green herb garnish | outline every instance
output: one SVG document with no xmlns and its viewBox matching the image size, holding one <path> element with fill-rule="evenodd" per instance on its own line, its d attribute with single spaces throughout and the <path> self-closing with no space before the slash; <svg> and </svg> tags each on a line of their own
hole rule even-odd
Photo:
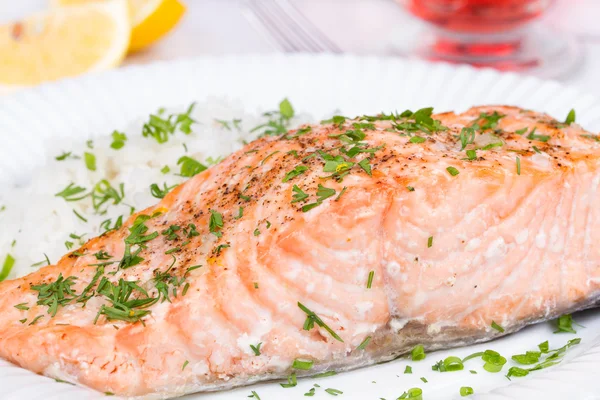
<svg viewBox="0 0 600 400">
<path fill-rule="evenodd" d="M 495 321 L 492 321 L 491 327 L 496 330 L 502 333 L 506 332 L 505 331 L 505 330 L 502 326 L 498 325 Z"/>
<path fill-rule="evenodd" d="M 0 271 L 0 282 L 6 279 L 12 270 L 14 266 L 15 262 L 15 260 L 13 256 L 9 254 L 7 254 L 3 263 L 2 269 Z"/>
<path fill-rule="evenodd" d="M 450 175 L 455 176 L 459 174 L 459 170 L 454 167 L 450 166 L 451 167 L 447 167 L 446 169 Z"/>
<path fill-rule="evenodd" d="M 304 173 L 309 168 L 303 165 L 298 165 L 292 170 L 286 173 L 285 177 L 283 178 L 282 182 L 286 182 L 290 180 L 295 177 L 296 177 Z"/>
<path fill-rule="evenodd" d="M 38 292 L 38 299 L 36 304 L 40 305 L 44 305 L 48 307 L 48 314 L 54 317 L 56 314 L 59 307 L 67 305 L 73 300 L 77 298 L 76 293 L 71 288 L 77 278 L 74 276 L 70 276 L 65 279 L 62 275 L 60 272 L 56 280 L 48 284 L 32 285 L 31 290 Z"/>
<path fill-rule="evenodd" d="M 425 350 L 423 345 L 416 345 L 411 351 L 411 357 L 412 361 L 418 361 L 422 360 L 426 358 Z"/>
<path fill-rule="evenodd" d="M 307 360 L 295 359 L 293 363 L 292 368 L 300 370 L 308 370 L 312 369 L 314 362 L 311 360 Z"/>
<path fill-rule="evenodd" d="M 577 334 L 576 330 L 572 327 L 572 323 L 573 323 L 571 314 L 567 314 L 560 316 L 557 320 L 557 330 L 553 333 L 558 333 L 563 332 Z"/>
<path fill-rule="evenodd" d="M 374 271 L 370 271 L 368 275 L 367 286 L 367 287 L 369 290 L 372 286 L 372 284 L 374 276 Z"/>
<path fill-rule="evenodd" d="M 66 188 L 59 192 L 54 195 L 57 197 L 63 197 L 67 201 L 77 201 L 87 197 L 87 194 L 82 196 L 77 196 L 86 191 L 85 187 L 76 186 L 71 182 Z"/>
<path fill-rule="evenodd" d="M 341 394 L 343 394 L 343 392 L 339 390 L 331 388 L 328 388 L 324 391 L 333 396 L 337 396 Z"/>
<path fill-rule="evenodd" d="M 116 150 L 118 150 L 124 147 L 126 140 L 127 142 L 127 138 L 126 134 L 116 130 L 112 132 L 112 140 L 113 140 L 110 146 L 112 148 Z"/>
<path fill-rule="evenodd" d="M 315 323 L 320 327 L 324 329 L 335 339 L 341 342 L 344 342 L 340 336 L 336 333 L 326 324 L 317 315 L 299 302 L 297 304 L 300 309 L 307 314 L 307 317 L 303 327 L 304 330 L 309 331 L 313 328 Z"/>
<path fill-rule="evenodd" d="M 221 230 L 223 227 L 223 219 L 222 214 L 221 214 L 214 210 L 210 210 L 211 215 L 209 221 L 209 229 L 211 233 L 220 238 L 222 235 Z"/>
<path fill-rule="evenodd" d="M 85 164 L 88 170 L 95 171 L 96 171 L 96 158 L 94 154 L 87 152 L 84 153 L 84 158 Z"/>
<path fill-rule="evenodd" d="M 260 348 L 262 344 L 262 341 L 255 346 L 256 345 L 250 345 L 250 347 L 256 356 L 260 356 L 261 354 Z"/>
<path fill-rule="evenodd" d="M 295 373 L 293 373 L 288 376 L 287 383 L 280 383 L 281 387 L 286 388 L 291 388 L 296 386 L 297 384 L 297 378 Z"/>
<path fill-rule="evenodd" d="M 201 172 L 202 172 L 208 168 L 203 164 L 190 157 L 186 156 L 183 156 L 178 159 L 177 165 L 180 165 L 180 175 L 184 177 L 192 177 Z"/>
<path fill-rule="evenodd" d="M 363 350 L 367 347 L 370 342 L 372 338 L 371 336 L 367 336 L 361 343 L 357 348 L 357 350 Z"/>
<path fill-rule="evenodd" d="M 568 114 L 566 118 L 564 123 L 568 125 L 569 125 L 575 122 L 576 120 L 576 111 L 573 109 L 571 109 Z"/>
</svg>

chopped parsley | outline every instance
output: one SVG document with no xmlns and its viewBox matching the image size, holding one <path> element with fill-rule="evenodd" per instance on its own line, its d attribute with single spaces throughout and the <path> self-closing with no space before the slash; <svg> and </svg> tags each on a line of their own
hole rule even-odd
<svg viewBox="0 0 600 400">
<path fill-rule="evenodd" d="M 432 366 L 432 370 L 440 372 L 450 372 L 462 370 L 464 369 L 464 365 L 462 360 L 458 357 L 450 356 L 445 359 L 438 362 Z"/>
<path fill-rule="evenodd" d="M 320 378 L 332 376 L 337 375 L 337 372 L 335 371 L 328 371 L 326 372 L 320 373 L 312 376 L 312 378 Z"/>
<path fill-rule="evenodd" d="M 156 198 L 161 199 L 165 197 L 171 190 L 177 186 L 178 185 L 169 186 L 168 187 L 166 183 L 163 183 L 163 187 L 162 189 L 155 183 L 154 183 L 150 185 L 150 191 L 152 196 Z"/>
<path fill-rule="evenodd" d="M 243 216 L 244 207 L 240 206 L 238 209 L 238 215 L 233 218 L 237 219 L 241 219 Z"/>
<path fill-rule="evenodd" d="M 358 162 L 359 167 L 365 171 L 369 176 L 372 176 L 372 167 L 371 167 L 369 158 L 366 158 Z"/>
<path fill-rule="evenodd" d="M 457 176 L 460 172 L 454 167 L 451 166 L 446 168 L 447 172 L 452 176 Z"/>
<path fill-rule="evenodd" d="M 487 350 L 484 352 L 480 352 L 474 353 L 466 357 L 462 361 L 463 363 L 469 360 L 474 358 L 481 357 L 484 362 L 483 368 L 488 372 L 495 373 L 501 371 L 507 360 L 502 356 L 498 353 L 492 350 Z"/>
<path fill-rule="evenodd" d="M 528 130 L 528 128 L 526 127 L 521 129 L 520 129 L 514 132 L 516 134 L 521 135 L 525 134 Z"/>
<path fill-rule="evenodd" d="M 556 322 L 557 324 L 557 330 L 553 333 L 559 333 L 563 332 L 566 333 L 570 333 L 577 334 L 576 330 L 572 327 L 572 323 L 573 323 L 571 314 L 566 314 L 559 317 Z"/>
<path fill-rule="evenodd" d="M 325 187 L 320 184 L 319 183 L 317 191 L 317 201 L 314 203 L 307 204 L 302 207 L 302 212 L 306 212 L 320 205 L 324 200 L 333 196 L 337 193 L 335 189 Z M 307 194 L 300 190 L 297 186 L 294 186 L 293 191 L 296 192 L 298 191 L 296 189 L 303 193 L 297 193 L 301 196 Z M 295 199 L 291 202 L 301 201 Z M 304 199 L 309 196 L 307 196 L 301 198 Z"/>
<path fill-rule="evenodd" d="M 96 158 L 94 154 L 93 153 L 85 152 L 84 155 L 84 161 L 86 166 L 88 170 L 92 171 L 96 171 Z"/>
<path fill-rule="evenodd" d="M 473 128 L 465 127 L 461 130 L 459 137 L 461 144 L 461 151 L 465 149 L 467 145 L 473 143 L 474 141 L 475 135 L 475 131 Z"/>
<path fill-rule="evenodd" d="M 498 123 L 501 118 L 505 117 L 505 115 L 499 114 L 496 110 L 492 114 L 486 113 L 481 113 L 475 124 L 471 125 L 471 127 L 479 129 L 483 131 L 490 129 L 494 129 L 497 127 Z"/>
<path fill-rule="evenodd" d="M 250 345 L 251 350 L 252 350 L 256 357 L 261 355 L 260 347 L 261 349 L 262 341 L 255 346 L 256 345 Z"/>
<path fill-rule="evenodd" d="M 568 114 L 566 118 L 564 123 L 568 125 L 569 125 L 575 122 L 576 120 L 576 111 L 573 109 L 571 109 Z"/>
<path fill-rule="evenodd" d="M 370 271 L 368 275 L 367 286 L 367 287 L 369 290 L 372 286 L 372 284 L 374 276 L 375 271 Z"/>
<path fill-rule="evenodd" d="M 101 250 L 93 254 L 97 260 L 107 260 L 113 257 L 105 251 L 103 250 Z"/>
<path fill-rule="evenodd" d="M 331 388 L 328 388 L 324 391 L 333 396 L 337 396 L 341 394 L 343 394 L 343 392 L 339 390 Z"/>
<path fill-rule="evenodd" d="M 426 141 L 426 138 L 425 138 L 418 136 L 412 136 L 409 141 L 410 143 L 414 143 L 417 144 L 422 143 Z"/>
<path fill-rule="evenodd" d="M 15 260 L 13 256 L 9 254 L 7 254 L 4 260 L 2 268 L 0 271 L 0 282 L 6 279 L 12 270 L 14 266 L 15 262 Z"/>
<path fill-rule="evenodd" d="M 297 386 L 297 378 L 295 373 L 293 373 L 289 375 L 287 379 L 287 383 L 280 383 L 281 387 L 286 388 L 291 388 Z"/>
<path fill-rule="evenodd" d="M 411 399 L 414 400 L 423 400 L 422 393 L 422 389 L 418 388 L 412 388 L 402 394 L 397 400 Z"/>
<path fill-rule="evenodd" d="M 87 197 L 87 194 L 82 196 L 80 194 L 86 191 L 85 187 L 76 186 L 71 182 L 66 188 L 59 192 L 54 195 L 57 197 L 63 197 L 67 201 L 77 201 Z"/>
<path fill-rule="evenodd" d="M 117 284 L 110 283 L 104 276 L 98 285 L 97 293 L 105 297 L 113 306 L 102 305 L 97 314 L 93 324 L 96 324 L 100 316 L 104 315 L 108 321 L 117 320 L 133 323 L 140 321 L 152 311 L 145 309 L 156 303 L 160 299 L 157 297 L 149 297 L 145 289 L 138 285 L 137 282 L 127 281 L 121 278 Z M 132 298 L 133 294 L 137 297 Z"/>
<path fill-rule="evenodd" d="M 190 157 L 186 156 L 183 156 L 178 159 L 177 165 L 180 165 L 180 175 L 184 177 L 192 177 L 201 172 L 202 172 L 208 168 L 203 164 Z"/>
<path fill-rule="evenodd" d="M 73 212 L 76 216 L 76 217 L 86 223 L 89 221 L 85 218 L 74 209 L 72 210 Z"/>
<path fill-rule="evenodd" d="M 257 391 L 251 391 L 251 395 L 247 397 L 252 398 L 253 398 L 257 400 L 261 400 L 261 399 L 257 393 L 255 392 Z"/>
<path fill-rule="evenodd" d="M 543 142 L 548 142 L 550 138 L 550 136 L 546 135 L 539 135 L 535 134 L 535 129 L 536 131 L 535 127 L 534 129 L 527 137 L 527 139 L 531 140 L 535 140 Z"/>
<path fill-rule="evenodd" d="M 290 120 L 294 117 L 295 113 L 293 107 L 287 98 L 280 102 L 278 111 L 270 111 L 263 114 L 263 116 L 269 118 L 267 122 L 252 128 L 250 132 L 261 131 L 260 136 L 272 136 L 285 134 L 290 124 Z"/>
<path fill-rule="evenodd" d="M 520 354 L 514 355 L 511 358 L 516 362 L 522 365 L 530 365 L 534 364 L 538 362 L 540 358 L 542 353 L 540 352 L 532 351 L 528 351 L 524 354 Z"/>
<path fill-rule="evenodd" d="M 241 129 L 239 124 L 243 121 L 240 119 L 234 119 L 231 121 L 222 120 L 218 119 L 214 119 L 214 121 L 221 125 L 224 129 L 231 131 L 232 130 L 231 126 L 232 124 L 234 128 L 239 131 Z"/>
<path fill-rule="evenodd" d="M 492 321 L 491 326 L 494 329 L 502 333 L 506 332 L 505 331 L 505 330 L 502 326 L 498 325 L 495 321 Z"/>
<path fill-rule="evenodd" d="M 72 290 L 71 286 L 74 284 L 77 277 L 71 276 L 64 278 L 60 272 L 55 281 L 46 284 L 32 285 L 31 290 L 38 292 L 38 299 L 36 304 L 43 305 L 48 307 L 48 314 L 54 317 L 56 314 L 60 306 L 65 306 L 77 297 L 76 293 Z"/>
<path fill-rule="evenodd" d="M 309 168 L 303 165 L 298 165 L 292 170 L 286 173 L 286 174 L 282 181 L 284 183 L 292 179 L 293 178 L 298 176 L 304 173 Z"/>
<path fill-rule="evenodd" d="M 407 110 L 399 115 L 390 114 L 389 116 L 384 114 L 375 118 L 369 117 L 365 118 L 368 120 L 381 120 L 383 119 L 392 120 L 394 129 L 398 130 L 411 132 L 420 131 L 427 133 L 431 133 L 446 130 L 448 127 L 442 126 L 440 121 L 432 118 L 433 108 L 429 107 L 420 109 L 414 112 Z"/>
<path fill-rule="evenodd" d="M 77 156 L 72 154 L 72 152 L 64 152 L 60 155 L 55 157 L 55 160 L 59 161 L 63 161 L 69 158 L 75 159 L 80 158 Z"/>
<path fill-rule="evenodd" d="M 426 358 L 425 350 L 423 345 L 416 345 L 411 351 L 411 357 L 412 361 L 418 361 L 422 360 Z"/>
<path fill-rule="evenodd" d="M 361 343 L 357 348 L 357 350 L 363 350 L 367 347 L 370 342 L 372 338 L 371 336 L 367 336 Z"/>
<path fill-rule="evenodd" d="M 300 370 L 308 370 L 312 369 L 314 362 L 311 360 L 307 360 L 295 359 L 293 363 L 292 368 Z"/>
<path fill-rule="evenodd" d="M 126 140 L 127 142 L 127 138 L 126 134 L 116 130 L 112 132 L 112 140 L 113 140 L 110 146 L 112 148 L 116 150 L 118 150 L 124 147 Z"/>
<path fill-rule="evenodd" d="M 344 342 L 342 338 L 336 333 L 326 324 L 322 320 L 322 319 L 313 312 L 303 305 L 302 303 L 298 302 L 297 304 L 300 309 L 308 315 L 303 326 L 303 330 L 309 331 L 313 328 L 315 323 L 320 327 L 324 329 L 335 339 L 341 342 Z"/>
<path fill-rule="evenodd" d="M 290 119 L 294 117 L 295 113 L 293 106 L 291 104 L 287 98 L 285 98 L 280 102 L 279 107 L 279 111 L 282 117 L 286 119 Z"/>
<path fill-rule="evenodd" d="M 148 122 L 144 124 L 142 131 L 142 137 L 151 137 L 161 144 L 167 142 L 170 136 L 178 129 L 185 134 L 191 134 L 191 125 L 196 122 L 190 115 L 196 103 L 192 103 L 185 113 L 177 114 L 172 114 L 165 118 L 161 117 L 163 109 L 156 114 L 151 114 Z"/>
<path fill-rule="evenodd" d="M 211 233 L 212 233 L 219 238 L 222 236 L 221 230 L 223 227 L 223 215 L 218 212 L 214 210 L 210 210 L 211 215 L 209 221 L 209 229 Z"/>
<path fill-rule="evenodd" d="M 106 207 L 103 208 L 104 205 L 112 201 L 113 206 L 114 205 L 121 203 L 125 196 L 123 183 L 119 183 L 118 189 L 112 186 L 106 179 L 101 179 L 94 187 L 90 194 L 92 198 L 92 206 L 97 214 L 106 214 Z"/>
<path fill-rule="evenodd" d="M 222 250 L 226 248 L 228 248 L 231 246 L 228 244 L 220 244 L 222 245 L 218 245 L 213 251 L 213 253 L 217 256 L 219 256 L 220 255 Z"/>
</svg>

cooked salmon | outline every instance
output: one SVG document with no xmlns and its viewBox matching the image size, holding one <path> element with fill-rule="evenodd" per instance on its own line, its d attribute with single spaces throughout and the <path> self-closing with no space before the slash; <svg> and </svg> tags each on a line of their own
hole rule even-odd
<svg viewBox="0 0 600 400">
<path fill-rule="evenodd" d="M 398 357 L 417 344 L 436 349 L 489 340 L 518 330 L 526 325 L 596 305 L 600 291 L 600 209 L 600 142 L 575 123 L 562 123 L 545 114 L 506 106 L 473 108 L 464 113 L 431 114 L 431 109 L 353 118 L 338 116 L 319 125 L 306 125 L 281 135 L 261 138 L 173 190 L 160 203 L 134 215 L 121 227 L 91 240 L 52 265 L 19 279 L 0 283 L 0 356 L 26 369 L 122 396 L 158 399 L 199 391 L 211 391 L 269 379 L 351 369 Z"/>
</svg>

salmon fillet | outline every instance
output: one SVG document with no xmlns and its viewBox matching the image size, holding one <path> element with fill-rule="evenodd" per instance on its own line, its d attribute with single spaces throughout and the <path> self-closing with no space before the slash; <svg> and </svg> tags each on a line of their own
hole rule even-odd
<svg viewBox="0 0 600 400">
<path fill-rule="evenodd" d="M 158 204 L 132 216 L 121 228 L 93 239 L 58 262 L 22 278 L 0 283 L 0 356 L 31 371 L 128 397 L 154 399 L 243 385 L 262 380 L 356 368 L 397 357 L 419 344 L 436 349 L 489 340 L 558 315 L 594 306 L 600 298 L 600 247 L 592 243 L 600 237 L 600 145 L 597 138 L 574 124 L 561 123 L 547 115 L 513 107 L 475 107 L 462 114 L 447 113 L 430 116 L 431 110 L 348 119 L 339 116 L 321 125 L 307 125 L 278 137 L 262 137 L 173 190 Z M 494 321 L 504 332 L 491 328 Z"/>
</svg>

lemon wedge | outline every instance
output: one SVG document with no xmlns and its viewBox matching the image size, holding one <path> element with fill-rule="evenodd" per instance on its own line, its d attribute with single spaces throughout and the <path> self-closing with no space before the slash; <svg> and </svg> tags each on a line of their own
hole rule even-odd
<svg viewBox="0 0 600 400">
<path fill-rule="evenodd" d="M 131 21 L 132 25 L 131 40 L 129 48 L 130 52 L 134 52 L 142 49 L 157 41 L 169 32 L 179 21 L 185 12 L 186 8 L 179 0 L 128 0 L 131 12 Z M 52 0 L 53 6 L 65 6 L 77 4 L 84 4 L 92 2 L 104 2 L 108 0 Z"/>
<path fill-rule="evenodd" d="M 87 72 L 106 69 L 118 65 L 126 54 L 130 39 L 130 20 L 128 4 L 125 0 L 111 0 L 105 2 L 53 9 L 43 13 L 33 15 L 21 21 L 0 25 L 0 92 L 7 92 L 16 89 Z"/>
</svg>

